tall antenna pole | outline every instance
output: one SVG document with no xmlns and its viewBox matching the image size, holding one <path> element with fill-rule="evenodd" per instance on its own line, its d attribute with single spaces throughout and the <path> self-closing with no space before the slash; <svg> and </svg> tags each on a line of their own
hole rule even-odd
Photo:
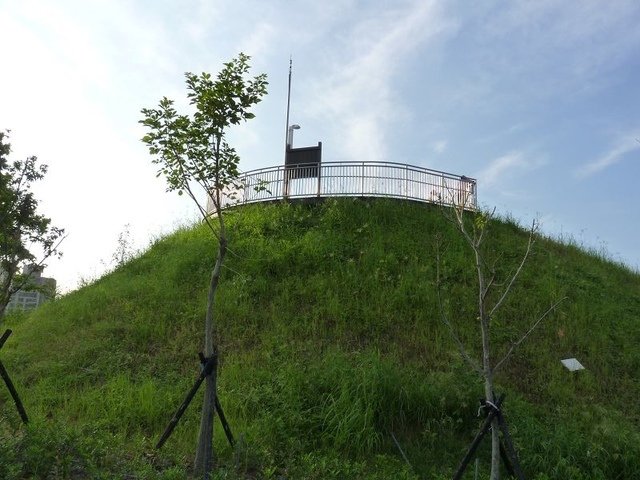
<svg viewBox="0 0 640 480">
<path fill-rule="evenodd" d="M 290 55 L 289 71 L 288 84 L 287 107 L 286 118 L 285 144 L 285 153 L 288 146 L 289 124 L 290 105 L 291 91 L 292 67 L 292 56 Z"/>
</svg>

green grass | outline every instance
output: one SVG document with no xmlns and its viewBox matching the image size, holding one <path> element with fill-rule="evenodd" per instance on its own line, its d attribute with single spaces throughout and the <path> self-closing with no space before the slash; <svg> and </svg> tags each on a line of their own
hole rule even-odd
<svg viewBox="0 0 640 480">
<path fill-rule="evenodd" d="M 479 354 L 479 334 L 475 318 L 476 286 L 470 251 L 437 207 L 395 201 L 344 199 L 314 204 L 276 204 L 248 206 L 229 211 L 230 249 L 216 304 L 221 360 L 219 383 L 220 398 L 239 444 L 229 449 L 221 429 L 215 429 L 220 478 L 386 479 L 449 478 L 481 421 L 475 416 L 483 385 L 461 360 L 456 347 L 440 318 L 435 287 L 435 235 L 446 240 L 443 265 L 445 309 L 474 356 Z M 0 390 L 0 478 L 97 478 L 188 479 L 198 429 L 200 395 L 161 451 L 152 448 L 198 373 L 197 353 L 201 348 L 206 289 L 216 247 L 203 226 L 179 231 L 155 243 L 145 253 L 109 275 L 26 316 L 9 317 L 5 324 L 15 331 L 0 354 L 22 397 L 33 423 L 24 429 L 3 386 Z M 569 298 L 521 347 L 497 378 L 498 391 L 507 393 L 505 412 L 528 479 L 640 479 L 640 350 L 640 277 L 622 266 L 573 246 L 542 238 L 494 325 L 493 340 L 502 354 L 511 340 L 557 298 Z M 500 273 L 507 274 L 524 250 L 527 234 L 508 218 L 491 226 L 489 243 L 500 258 Z M 572 376 L 559 364 L 565 356 L 576 356 L 588 369 Z M 408 467 L 391 440 L 393 432 L 413 465 Z M 481 471 L 487 474 L 488 445 L 481 448 Z"/>
</svg>

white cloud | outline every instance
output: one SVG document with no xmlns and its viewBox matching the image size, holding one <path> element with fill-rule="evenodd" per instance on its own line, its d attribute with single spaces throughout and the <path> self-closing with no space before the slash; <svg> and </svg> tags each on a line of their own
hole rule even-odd
<svg viewBox="0 0 640 480">
<path fill-rule="evenodd" d="M 489 187 L 499 184 L 506 177 L 516 171 L 530 170 L 540 165 L 540 162 L 527 160 L 522 152 L 514 151 L 492 160 L 487 167 L 482 170 L 477 176 L 481 185 Z"/>
<path fill-rule="evenodd" d="M 440 140 L 438 141 L 432 142 L 430 146 L 434 152 L 438 154 L 442 154 L 446 149 L 449 143 L 445 140 Z"/>
<path fill-rule="evenodd" d="M 410 3 L 403 7 L 381 14 L 377 8 L 355 26 L 346 37 L 344 48 L 340 49 L 340 56 L 331 67 L 331 75 L 315 84 L 315 114 L 321 114 L 331 120 L 342 137 L 343 155 L 347 158 L 357 160 L 384 159 L 387 155 L 387 135 L 392 122 L 401 116 L 404 108 L 392 83 L 403 63 L 424 43 L 455 29 L 456 25 L 444 18 L 435 2 L 422 0 Z"/>
<path fill-rule="evenodd" d="M 264 57 L 272 45 L 273 40 L 276 36 L 277 32 L 273 25 L 267 22 L 260 22 L 254 29 L 249 36 L 242 40 L 237 50 L 255 58 Z"/>
<path fill-rule="evenodd" d="M 620 162 L 630 152 L 640 149 L 640 142 L 637 138 L 630 134 L 623 137 L 616 143 L 604 154 L 595 160 L 585 165 L 575 172 L 578 178 L 585 178 L 610 167 Z"/>
<path fill-rule="evenodd" d="M 561 0 L 516 1 L 496 4 L 491 9 L 475 9 L 473 21 L 481 26 L 474 38 L 474 66 L 477 70 L 472 88 L 484 87 L 481 97 L 487 99 L 487 108 L 495 104 L 495 98 L 511 93 L 510 101 L 516 101 L 523 96 L 545 99 L 562 94 L 562 100 L 599 91 L 619 79 L 615 72 L 634 60 L 640 47 L 640 31 L 637 27 L 640 10 L 636 1 L 624 0 L 603 4 L 597 1 L 568 2 Z"/>
</svg>

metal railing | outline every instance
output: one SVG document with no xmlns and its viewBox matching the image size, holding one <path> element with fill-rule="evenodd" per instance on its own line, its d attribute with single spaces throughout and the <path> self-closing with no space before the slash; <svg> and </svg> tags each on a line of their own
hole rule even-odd
<svg viewBox="0 0 640 480">
<path fill-rule="evenodd" d="M 230 188 L 226 191 L 222 201 L 223 208 L 250 203 L 285 199 L 337 197 L 355 196 L 360 197 L 387 197 L 454 206 L 463 206 L 467 209 L 475 210 L 477 206 L 477 183 L 475 179 L 421 167 L 392 162 L 372 161 L 349 162 L 348 161 L 290 166 L 277 166 L 253 170 L 242 173 L 237 180 L 236 187 Z M 209 201 L 208 209 L 211 213 L 214 207 Z"/>
</svg>

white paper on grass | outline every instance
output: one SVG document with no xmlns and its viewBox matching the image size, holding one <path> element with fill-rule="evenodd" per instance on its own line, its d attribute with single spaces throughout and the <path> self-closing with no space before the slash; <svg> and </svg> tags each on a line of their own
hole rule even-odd
<svg viewBox="0 0 640 480">
<path fill-rule="evenodd" d="M 565 359 L 561 360 L 561 363 L 570 371 L 576 371 L 585 369 L 585 367 L 575 358 L 567 358 L 569 359 Z"/>
</svg>

